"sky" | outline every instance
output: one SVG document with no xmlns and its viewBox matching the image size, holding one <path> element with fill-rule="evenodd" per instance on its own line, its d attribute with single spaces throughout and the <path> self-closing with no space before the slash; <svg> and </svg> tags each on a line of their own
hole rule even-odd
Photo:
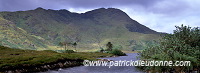
<svg viewBox="0 0 200 73">
<path fill-rule="evenodd" d="M 173 33 L 173 30 L 175 30 L 175 26 L 179 26 L 182 24 L 193 27 L 200 27 L 200 0 L 0 0 L 0 11 L 19 11 L 32 10 L 37 8 L 40 7 L 47 9 L 53 9 L 55 10 L 64 9 L 68 10 L 72 12 L 83 13 L 92 10 L 100 8 L 116 8 L 120 9 L 129 15 L 132 19 L 137 21 L 142 24 L 156 31 L 161 32 Z"/>
</svg>

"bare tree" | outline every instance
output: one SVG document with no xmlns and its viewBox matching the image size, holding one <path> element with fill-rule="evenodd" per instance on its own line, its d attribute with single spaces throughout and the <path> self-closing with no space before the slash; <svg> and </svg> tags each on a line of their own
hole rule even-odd
<svg viewBox="0 0 200 73">
<path fill-rule="evenodd" d="M 64 46 L 64 48 L 66 51 L 68 47 L 71 46 L 75 48 L 75 50 L 76 50 L 78 42 L 80 42 L 81 38 L 80 34 L 78 33 L 80 33 L 78 29 L 72 28 L 69 29 L 72 31 L 66 31 L 64 32 L 68 34 L 62 34 L 64 39 L 61 39 L 60 44 L 59 42 L 59 46 Z"/>
<path fill-rule="evenodd" d="M 81 38 L 81 37 L 78 31 L 75 32 L 77 33 L 70 35 L 68 35 L 68 40 L 72 41 L 71 42 L 71 44 L 70 45 L 75 48 L 75 51 L 78 51 L 76 50 L 78 42 L 80 42 Z"/>
<path fill-rule="evenodd" d="M 72 43 L 68 42 L 64 41 L 66 42 L 61 42 L 57 45 L 62 46 L 64 46 L 64 50 L 66 51 L 68 46 Z"/>
</svg>

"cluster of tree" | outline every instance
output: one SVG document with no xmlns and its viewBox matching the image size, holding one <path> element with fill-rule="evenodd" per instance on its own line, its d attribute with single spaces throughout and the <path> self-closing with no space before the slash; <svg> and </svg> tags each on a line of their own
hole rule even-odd
<svg viewBox="0 0 200 73">
<path fill-rule="evenodd" d="M 179 28 L 179 26 L 176 26 L 176 29 L 173 34 L 167 34 L 156 44 L 150 46 L 141 53 L 140 52 L 140 56 L 139 56 L 141 60 L 148 60 L 165 61 L 173 61 L 173 63 L 176 61 L 191 61 L 191 66 L 157 66 L 139 67 L 140 68 L 147 71 L 160 72 L 166 72 L 175 71 L 176 73 L 193 71 L 194 70 L 200 70 L 200 31 L 199 27 L 192 28 L 188 26 L 184 26 L 182 24 Z"/>
<path fill-rule="evenodd" d="M 109 41 L 106 45 L 106 49 L 104 50 L 101 46 L 100 48 L 100 52 L 108 51 L 112 51 L 113 47 L 113 44 L 110 42 Z"/>
<path fill-rule="evenodd" d="M 66 40 L 67 41 L 62 42 L 61 41 L 58 45 L 63 47 L 64 45 L 64 50 L 67 51 L 69 50 L 67 49 L 69 45 L 70 46 L 71 46 L 75 48 L 75 51 L 78 51 L 76 50 L 77 44 L 80 40 L 80 37 L 79 39 L 76 35 L 76 37 L 71 37 Z"/>
<path fill-rule="evenodd" d="M 113 49 L 113 44 L 110 42 L 109 41 L 106 45 L 106 49 L 104 50 L 103 48 L 99 48 L 101 49 L 100 52 L 104 52 L 112 54 L 119 56 L 123 56 L 127 55 L 120 50 L 118 49 Z"/>
</svg>

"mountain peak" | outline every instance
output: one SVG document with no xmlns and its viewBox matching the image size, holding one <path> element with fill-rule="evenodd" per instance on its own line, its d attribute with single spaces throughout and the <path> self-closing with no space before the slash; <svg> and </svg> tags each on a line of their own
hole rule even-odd
<svg viewBox="0 0 200 73">
<path fill-rule="evenodd" d="M 130 20 L 131 19 L 126 13 L 119 9 L 115 8 L 101 8 L 97 9 L 94 9 L 96 10 L 89 11 L 85 13 L 84 14 L 88 17 L 102 19 L 106 18 L 110 19 L 123 20 Z"/>
<path fill-rule="evenodd" d="M 116 8 L 97 8 L 99 9 L 95 9 L 87 12 L 85 13 L 98 12 L 105 12 L 109 13 L 114 12 L 112 13 L 119 12 L 125 13 L 121 10 Z"/>
<path fill-rule="evenodd" d="M 47 9 L 41 8 L 43 7 L 39 7 L 34 10 L 45 10 Z"/>
</svg>

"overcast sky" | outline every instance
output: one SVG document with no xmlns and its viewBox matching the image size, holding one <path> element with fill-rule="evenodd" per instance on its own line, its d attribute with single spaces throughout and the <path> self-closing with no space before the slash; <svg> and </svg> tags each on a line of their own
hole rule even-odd
<svg viewBox="0 0 200 73">
<path fill-rule="evenodd" d="M 120 9 L 128 14 L 131 18 L 148 27 L 159 32 L 165 32 L 172 33 L 175 28 L 174 26 L 177 25 L 182 25 L 180 24 L 188 25 L 192 27 L 200 27 L 200 0 L 0 0 L 0 11 L 12 11 L 29 10 L 34 9 L 38 7 L 41 7 L 47 9 L 52 9 L 57 10 L 62 9 L 66 9 L 73 12 L 83 13 L 91 10 L 104 7 L 105 8 L 109 8 L 111 7 Z"/>
</svg>

